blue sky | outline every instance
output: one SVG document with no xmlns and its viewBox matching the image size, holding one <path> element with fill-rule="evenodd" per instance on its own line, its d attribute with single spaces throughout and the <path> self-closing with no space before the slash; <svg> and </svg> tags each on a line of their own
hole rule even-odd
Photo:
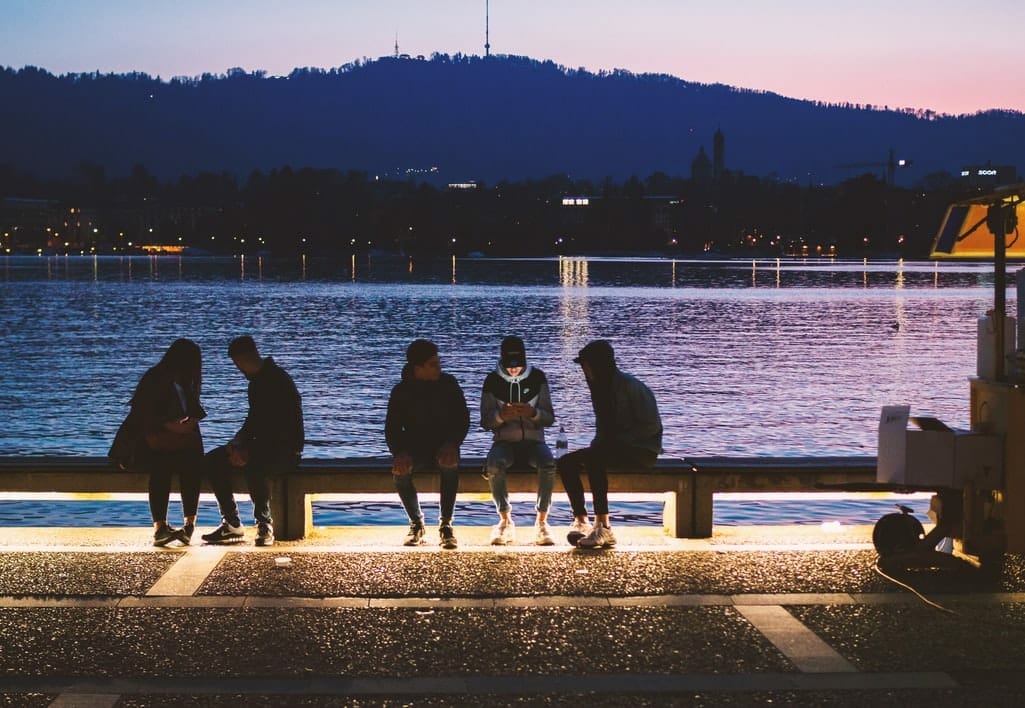
<svg viewBox="0 0 1025 708">
<path fill-rule="evenodd" d="M 638 72 L 668 73 L 689 81 L 716 82 L 816 100 L 931 109 L 948 113 L 969 113 L 990 108 L 1025 109 L 1025 3 L 1002 0 L 904 0 L 818 1 L 802 0 L 710 2 L 683 0 L 490 0 L 491 53 L 523 55 L 592 70 L 620 68 Z M 232 66 L 284 75 L 297 66 L 331 67 L 393 53 L 396 35 L 401 53 L 484 54 L 484 0 L 234 0 L 0 0 L 0 65 L 18 68 L 33 64 L 55 73 L 140 71 L 165 78 L 223 72 Z"/>
</svg>

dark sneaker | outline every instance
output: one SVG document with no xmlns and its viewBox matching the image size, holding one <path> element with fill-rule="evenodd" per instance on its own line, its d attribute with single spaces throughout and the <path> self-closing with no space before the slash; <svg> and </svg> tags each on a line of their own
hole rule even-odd
<svg viewBox="0 0 1025 708">
<path fill-rule="evenodd" d="M 174 528 L 166 524 L 163 524 L 155 530 L 153 544 L 154 546 L 163 547 L 173 540 L 180 540 L 180 530 Z"/>
<path fill-rule="evenodd" d="M 178 532 L 178 540 L 184 545 L 190 545 L 192 536 L 193 536 L 195 528 L 194 524 L 184 524 L 182 528 Z"/>
<path fill-rule="evenodd" d="M 217 529 L 210 533 L 201 535 L 203 541 L 210 544 L 236 543 L 244 540 L 244 531 L 241 525 L 233 526 L 225 520 Z"/>
<path fill-rule="evenodd" d="M 424 545 L 425 528 L 422 521 L 415 521 L 410 524 L 409 530 L 404 540 L 403 545 L 408 546 L 413 546 Z"/>
<path fill-rule="evenodd" d="M 273 528 L 270 523 L 260 523 L 258 526 L 258 531 L 255 543 L 256 546 L 270 546 L 274 545 L 274 539 Z"/>
<path fill-rule="evenodd" d="M 440 544 L 442 548 L 451 550 L 457 548 L 458 544 L 451 524 L 446 523 L 441 525 L 439 529 Z"/>
<path fill-rule="evenodd" d="M 578 541 L 577 547 L 582 548 L 594 549 L 601 548 L 610 548 L 616 546 L 616 540 L 610 528 L 596 522 L 591 532 Z"/>
</svg>

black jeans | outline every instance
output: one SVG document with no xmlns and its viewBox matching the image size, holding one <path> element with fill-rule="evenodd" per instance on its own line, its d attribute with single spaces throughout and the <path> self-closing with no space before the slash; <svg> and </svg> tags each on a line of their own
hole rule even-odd
<svg viewBox="0 0 1025 708">
<path fill-rule="evenodd" d="M 251 451 L 248 464 L 241 468 L 246 480 L 249 494 L 254 506 L 254 518 L 256 523 L 272 523 L 270 508 L 271 493 L 270 482 L 271 477 L 285 475 L 294 471 L 299 461 L 299 457 L 290 451 L 265 453 Z M 205 459 L 206 475 L 210 482 L 211 488 L 217 499 L 220 512 L 225 521 L 236 527 L 241 523 L 231 483 L 231 475 L 236 468 L 229 463 L 227 446 L 222 446 L 208 452 Z"/>
<path fill-rule="evenodd" d="M 608 482 L 607 471 L 609 467 L 637 468 L 653 468 L 658 454 L 646 449 L 626 446 L 602 445 L 585 448 L 568 453 L 557 461 L 557 467 L 564 488 L 569 498 L 574 516 L 582 516 L 587 515 L 581 474 L 587 472 L 592 496 L 593 511 L 596 515 L 609 513 L 608 500 Z"/>
<path fill-rule="evenodd" d="M 201 485 L 203 456 L 201 448 L 170 452 L 158 452 L 147 449 L 141 453 L 138 466 L 149 473 L 148 486 L 148 496 L 151 515 L 154 522 L 166 521 L 173 476 L 178 473 L 179 479 L 183 516 L 195 516 L 197 512 Z"/>
</svg>

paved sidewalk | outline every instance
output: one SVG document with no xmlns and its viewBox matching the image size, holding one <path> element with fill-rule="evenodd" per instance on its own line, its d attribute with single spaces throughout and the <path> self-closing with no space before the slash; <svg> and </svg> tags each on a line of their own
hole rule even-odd
<svg viewBox="0 0 1025 708">
<path fill-rule="evenodd" d="M 255 705 L 736 705 L 769 704 L 860 706 L 1011 705 L 1025 703 L 1025 682 L 1018 675 L 1025 658 L 1025 561 L 1011 556 L 1000 578 L 984 578 L 972 569 L 912 571 L 892 580 L 877 572 L 868 528 L 766 527 L 719 528 L 711 540 L 676 540 L 655 529 L 617 527 L 618 547 L 608 551 L 583 551 L 564 545 L 542 548 L 527 544 L 530 529 L 520 529 L 521 546 L 490 547 L 487 528 L 457 528 L 461 549 L 403 548 L 401 528 L 318 529 L 313 538 L 262 549 L 247 545 L 153 549 L 146 529 L 0 529 L 0 705 Z"/>
</svg>

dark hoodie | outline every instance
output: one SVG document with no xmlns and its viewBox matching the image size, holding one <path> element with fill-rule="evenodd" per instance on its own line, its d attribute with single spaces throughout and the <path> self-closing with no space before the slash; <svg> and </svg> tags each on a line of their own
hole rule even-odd
<svg viewBox="0 0 1025 708">
<path fill-rule="evenodd" d="M 249 379 L 248 390 L 249 413 L 235 439 L 258 454 L 294 453 L 299 456 L 304 446 L 304 425 L 301 398 L 292 378 L 270 357 L 266 357 L 258 371 Z"/>
<path fill-rule="evenodd" d="M 388 404 L 385 428 L 386 444 L 393 455 L 408 454 L 418 461 L 432 461 L 438 450 L 445 444 L 461 445 L 469 430 L 469 412 L 464 395 L 456 379 L 449 374 L 443 372 L 437 381 L 422 381 L 414 377 L 412 364 L 408 364 L 403 368 L 401 381 L 392 389 Z"/>
</svg>

